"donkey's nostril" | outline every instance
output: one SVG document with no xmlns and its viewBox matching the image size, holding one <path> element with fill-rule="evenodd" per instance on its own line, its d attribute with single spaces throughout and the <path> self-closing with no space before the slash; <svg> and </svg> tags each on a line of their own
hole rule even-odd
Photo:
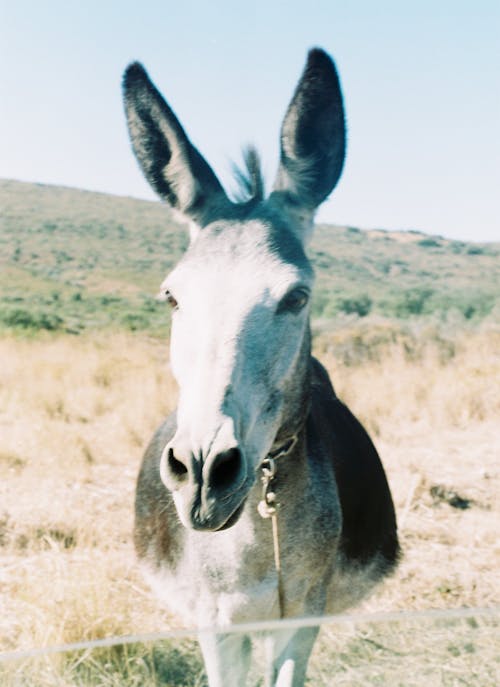
<svg viewBox="0 0 500 687">
<path fill-rule="evenodd" d="M 173 476 L 179 480 L 181 480 L 187 476 L 188 469 L 184 463 L 176 458 L 174 454 L 173 448 L 168 448 L 168 466 L 170 471 Z"/>
<path fill-rule="evenodd" d="M 236 481 L 241 469 L 241 453 L 238 448 L 232 448 L 222 452 L 215 457 L 210 473 L 209 483 L 212 488 L 226 488 L 232 485 Z"/>
</svg>

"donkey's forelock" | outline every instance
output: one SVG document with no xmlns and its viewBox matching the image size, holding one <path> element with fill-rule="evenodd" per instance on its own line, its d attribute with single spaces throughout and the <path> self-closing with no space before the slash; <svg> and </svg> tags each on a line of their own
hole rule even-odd
<svg viewBox="0 0 500 687">
<path fill-rule="evenodd" d="M 243 168 L 233 162 L 233 174 L 238 187 L 231 195 L 236 203 L 247 205 L 252 205 L 263 200 L 265 193 L 265 186 L 263 177 L 260 157 L 257 149 L 253 146 L 247 146 L 242 150 L 243 160 Z"/>
</svg>

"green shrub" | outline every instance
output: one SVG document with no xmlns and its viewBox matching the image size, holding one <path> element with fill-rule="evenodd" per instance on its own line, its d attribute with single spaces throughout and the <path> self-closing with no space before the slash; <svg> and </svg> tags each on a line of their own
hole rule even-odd
<svg viewBox="0 0 500 687">
<path fill-rule="evenodd" d="M 326 290 L 316 289 L 313 293 L 312 304 L 311 311 L 312 317 L 318 318 L 323 316 L 326 308 L 330 300 L 329 294 Z"/>
<path fill-rule="evenodd" d="M 131 331 L 142 330 L 147 329 L 149 325 L 149 321 L 147 317 L 140 313 L 136 313 L 130 312 L 122 316 L 121 321 L 122 325 Z"/>
<path fill-rule="evenodd" d="M 0 313 L 0 319 L 5 326 L 19 329 L 37 331 L 41 330 L 54 331 L 61 329 L 64 322 L 63 318 L 53 313 L 49 313 L 41 311 L 30 311 L 18 308 L 16 309 L 8 310 Z"/>
<path fill-rule="evenodd" d="M 410 315 L 420 315 L 424 313 L 425 306 L 430 298 L 433 294 L 435 290 L 428 288 L 415 288 L 404 291 L 402 295 L 395 305 L 395 314 L 399 317 L 406 317 Z"/>
<path fill-rule="evenodd" d="M 102 295 L 100 298 L 100 304 L 104 306 L 112 305 L 113 304 L 120 303 L 122 299 L 120 297 L 112 295 Z"/>
<path fill-rule="evenodd" d="M 466 254 L 469 255 L 483 255 L 488 253 L 488 251 L 486 247 L 475 245 L 469 245 L 466 250 Z"/>
<path fill-rule="evenodd" d="M 418 245 L 424 247 L 441 247 L 441 243 L 437 240 L 429 237 L 418 241 Z"/>
<path fill-rule="evenodd" d="M 362 317 L 367 316 L 370 312 L 372 308 L 372 299 L 366 294 L 360 294 L 362 295 L 342 299 L 339 304 L 339 309 L 346 314 L 356 314 Z"/>
</svg>

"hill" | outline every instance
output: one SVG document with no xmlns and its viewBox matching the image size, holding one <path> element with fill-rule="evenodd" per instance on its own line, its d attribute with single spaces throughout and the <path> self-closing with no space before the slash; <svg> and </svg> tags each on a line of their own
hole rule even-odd
<svg viewBox="0 0 500 687">
<path fill-rule="evenodd" d="M 115 327 L 159 333 L 165 331 L 165 307 L 154 300 L 158 285 L 187 245 L 186 233 L 163 204 L 56 186 L 0 180 L 2 215 L 0 230 L 0 328 L 29 330 L 64 330 L 76 333 L 87 328 Z M 458 311 L 466 319 L 480 319 L 492 311 L 500 291 L 500 244 L 465 243 L 416 232 L 366 231 L 351 227 L 318 225 L 309 251 L 317 272 L 317 285 L 313 307 L 313 317 L 329 320 L 343 312 L 363 317 L 372 314 L 401 318 Z"/>
</svg>

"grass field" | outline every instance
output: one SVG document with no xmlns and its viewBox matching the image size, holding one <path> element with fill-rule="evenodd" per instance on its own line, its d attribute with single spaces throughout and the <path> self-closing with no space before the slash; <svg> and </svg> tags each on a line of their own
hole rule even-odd
<svg viewBox="0 0 500 687">
<path fill-rule="evenodd" d="M 131 541 L 135 479 L 145 444 L 162 417 L 175 405 L 176 391 L 167 366 L 168 318 L 164 307 L 153 299 L 160 283 L 187 243 L 186 236 L 164 205 L 59 187 L 0 180 L 0 437 L 0 652 L 174 628 L 177 622 L 160 611 L 137 572 Z M 362 608 L 368 612 L 498 606 L 500 586 L 498 419 L 500 415 L 500 244 L 464 243 L 417 232 L 364 231 L 351 227 L 318 226 L 310 250 L 317 277 L 313 306 L 315 351 L 330 371 L 338 393 L 367 426 L 382 456 L 396 503 L 404 555 L 399 571 Z M 500 684 L 498 617 L 461 620 L 325 626 L 311 662 L 309 687 L 380 685 L 391 687 L 476 685 L 490 687 Z M 201 660 L 194 640 L 138 644 L 0 664 L 0 683 L 9 687 L 107 687 L 204 686 Z"/>
<path fill-rule="evenodd" d="M 0 180 L 1 215 L 0 220 L 0 330 L 33 333 L 42 330 L 76 333 L 111 328 L 160 334 L 164 331 L 165 307 L 155 302 L 154 297 L 163 278 L 179 257 L 187 242 L 186 234 L 166 206 L 161 204 L 54 186 Z M 470 322 L 476 322 L 489 315 L 498 303 L 500 288 L 500 244 L 465 243 L 417 232 L 364 231 L 353 227 L 318 225 L 309 251 L 318 277 L 313 302 L 313 317 L 330 320 L 339 316 L 355 315 L 362 318 L 372 315 L 395 318 L 401 321 L 414 316 L 434 316 L 445 320 L 451 313 Z"/>
<path fill-rule="evenodd" d="M 160 419 L 175 403 L 175 388 L 168 374 L 166 343 L 135 334 L 94 332 L 79 336 L 48 334 L 30 338 L 6 335 L 0 339 L 0 430 L 3 439 L 0 451 L 0 651 L 4 651 L 176 627 L 176 622 L 160 611 L 137 573 L 131 543 L 134 483 L 143 447 Z M 328 367 L 340 395 L 367 425 L 383 458 L 395 499 L 405 557 L 398 571 L 363 607 L 367 611 L 494 606 L 499 603 L 500 548 L 498 538 L 500 475 L 497 448 L 500 396 L 496 382 L 500 377 L 500 329 L 490 318 L 475 326 L 440 324 L 428 319 L 402 324 L 382 319 L 357 319 L 318 324 L 314 349 Z M 498 620 L 324 628 L 311 664 L 310 686 L 345 685 L 498 685 L 500 674 L 498 659 Z M 103 685 L 153 685 L 155 676 L 169 686 L 203 685 L 201 662 L 194 642 L 186 640 L 178 644 L 135 645 L 0 665 L 0 679 L 4 685 Z"/>
</svg>

